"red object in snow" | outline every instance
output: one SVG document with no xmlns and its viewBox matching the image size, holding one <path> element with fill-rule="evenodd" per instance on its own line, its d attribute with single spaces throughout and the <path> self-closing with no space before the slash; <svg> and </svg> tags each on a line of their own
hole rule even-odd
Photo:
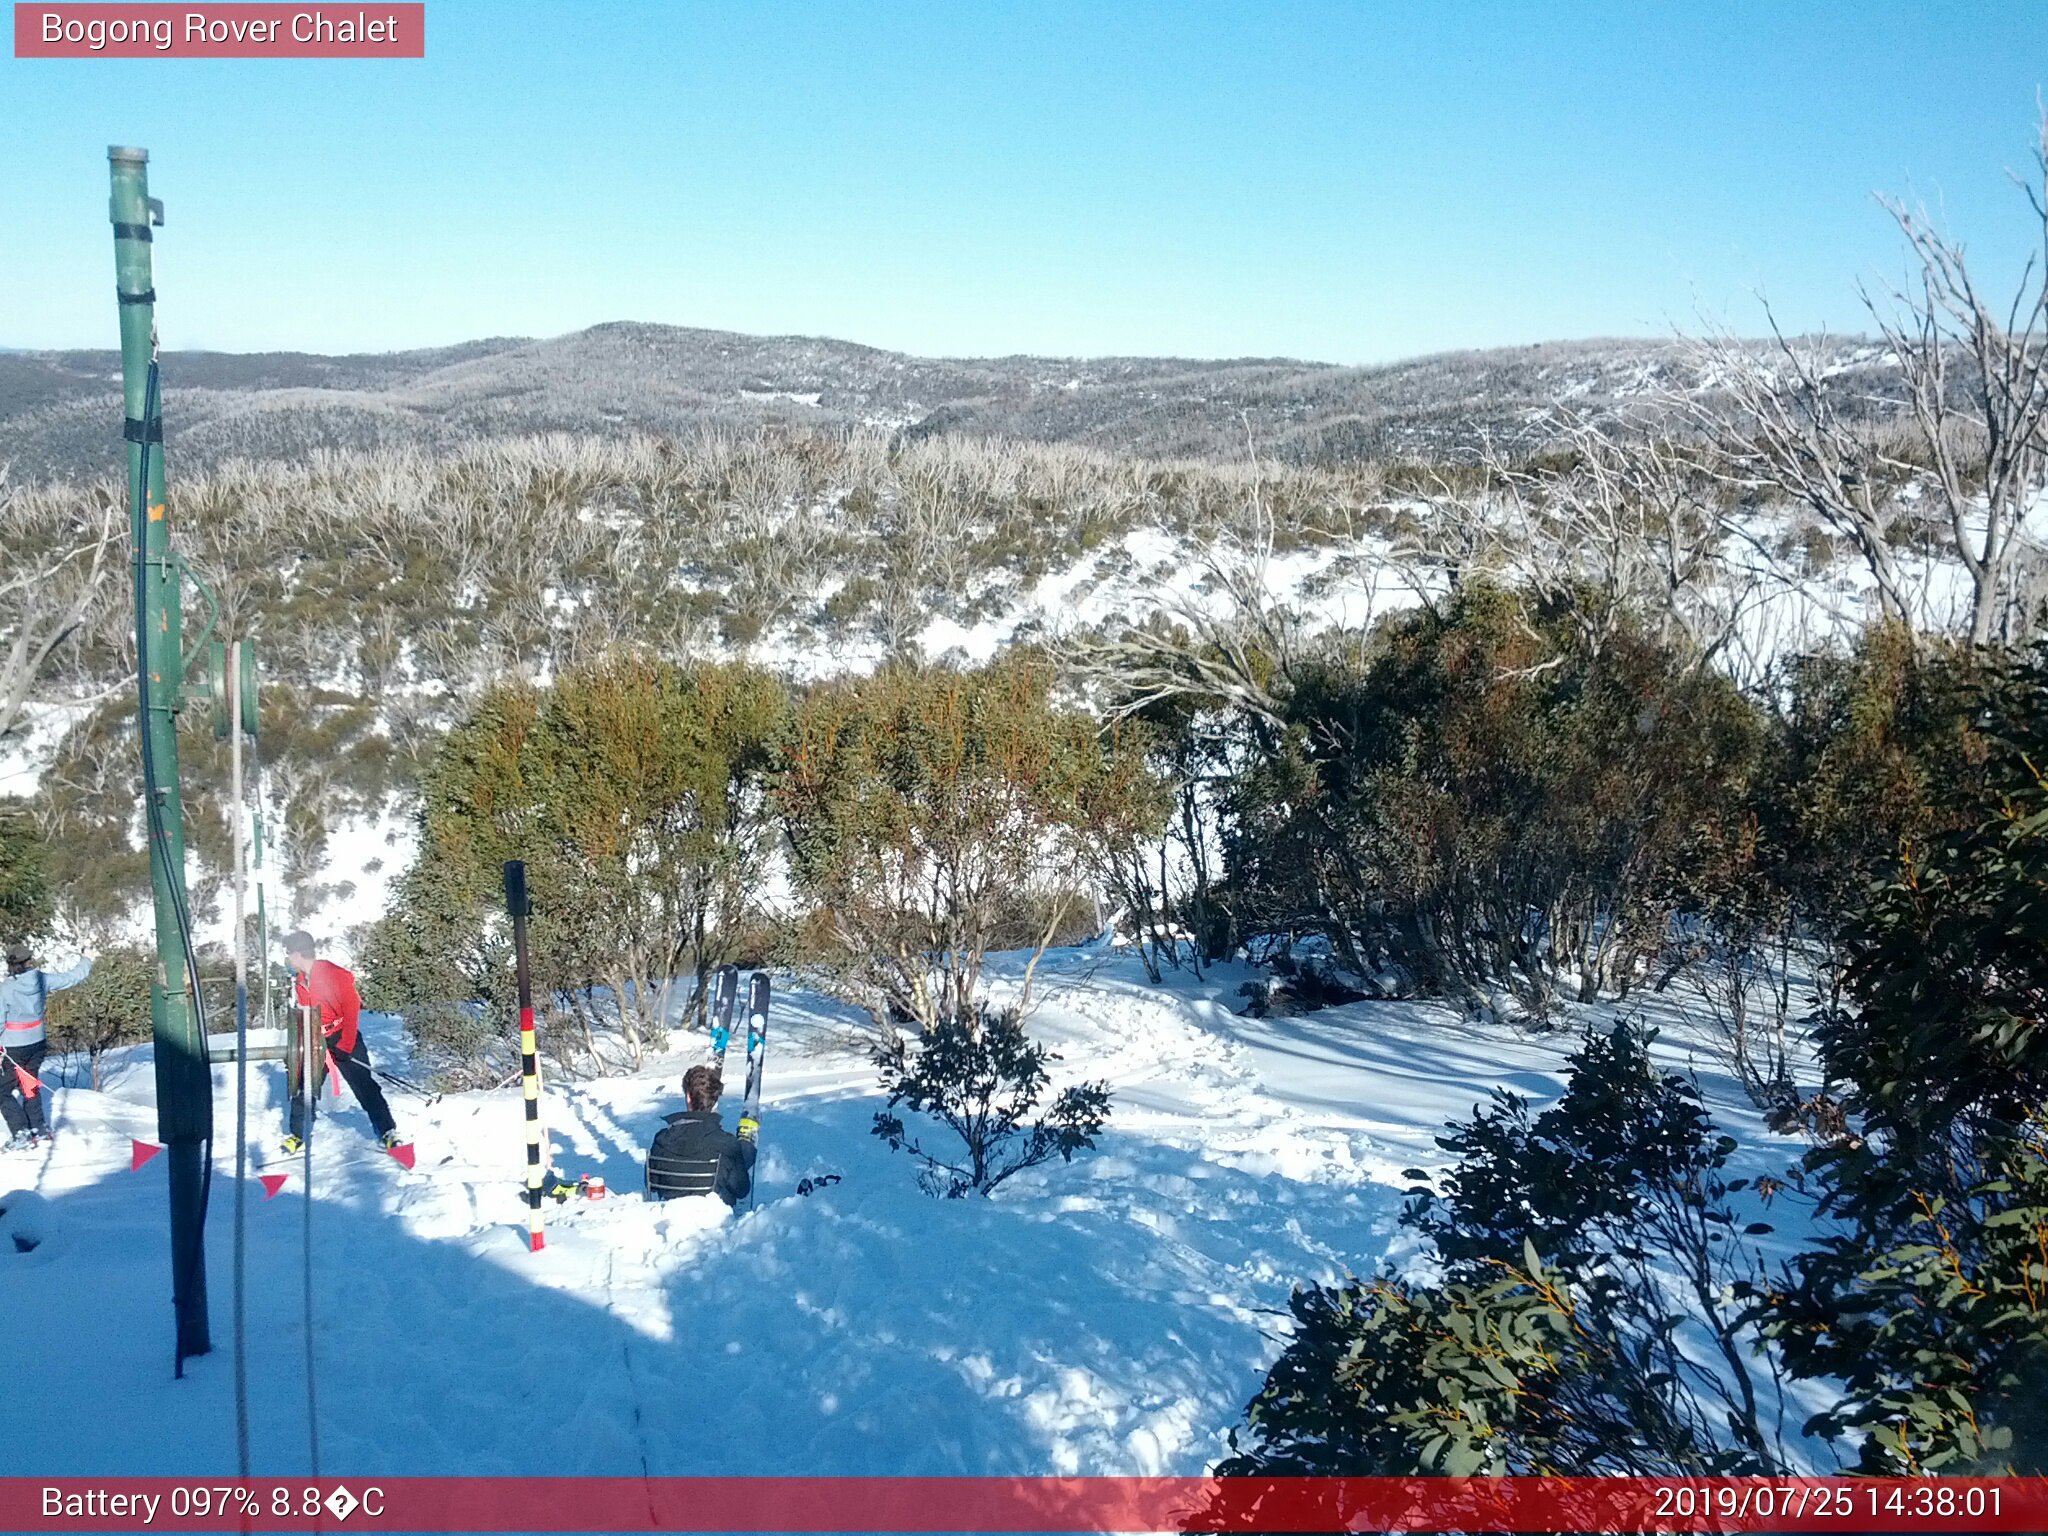
<svg viewBox="0 0 2048 1536">
<path fill-rule="evenodd" d="M 145 1142 L 139 1139 L 131 1138 L 132 1153 L 131 1158 L 131 1171 L 138 1170 L 152 1158 L 163 1150 L 162 1146 Z"/>
<path fill-rule="evenodd" d="M 407 1169 L 413 1169 L 415 1160 L 415 1153 L 413 1145 L 409 1143 L 405 1143 L 392 1146 L 385 1149 L 387 1153 Z"/>
<path fill-rule="evenodd" d="M 259 1175 L 259 1179 L 266 1191 L 266 1200 L 273 1198 L 278 1194 L 287 1181 L 289 1176 L 285 1174 L 265 1174 Z"/>
</svg>

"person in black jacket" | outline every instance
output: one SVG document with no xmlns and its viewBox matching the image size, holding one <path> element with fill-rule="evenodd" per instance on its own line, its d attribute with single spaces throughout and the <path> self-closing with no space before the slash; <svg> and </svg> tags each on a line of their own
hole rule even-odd
<svg viewBox="0 0 2048 1536">
<path fill-rule="evenodd" d="M 706 1065 L 689 1068 L 682 1081 L 688 1110 L 667 1116 L 664 1128 L 656 1134 L 647 1158 L 646 1193 L 651 1200 L 715 1193 L 730 1207 L 749 1194 L 756 1155 L 757 1121 L 743 1116 L 734 1134 L 724 1131 L 716 1105 L 723 1087 L 718 1074 Z"/>
</svg>

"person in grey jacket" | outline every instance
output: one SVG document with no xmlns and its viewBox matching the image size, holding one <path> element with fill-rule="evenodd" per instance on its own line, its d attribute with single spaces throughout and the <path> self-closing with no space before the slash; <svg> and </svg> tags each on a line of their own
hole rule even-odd
<svg viewBox="0 0 2048 1536">
<path fill-rule="evenodd" d="M 16 943 L 6 950 L 6 976 L 0 979 L 0 1113 L 11 1136 L 5 1150 L 19 1150 L 53 1138 L 46 1111 L 47 1091 L 29 1084 L 40 1079 L 40 1069 L 47 1047 L 45 1016 L 48 993 L 77 985 L 89 976 L 93 962 L 90 956 L 63 970 L 38 969 L 28 945 Z"/>
</svg>

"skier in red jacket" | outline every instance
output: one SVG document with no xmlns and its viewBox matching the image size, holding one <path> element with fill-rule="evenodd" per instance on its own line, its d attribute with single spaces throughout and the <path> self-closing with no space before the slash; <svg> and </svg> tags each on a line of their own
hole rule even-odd
<svg viewBox="0 0 2048 1536">
<path fill-rule="evenodd" d="M 287 934 L 283 941 L 288 963 L 297 976 L 295 990 L 297 1005 L 317 1007 L 328 1056 L 368 1115 L 385 1149 L 402 1145 L 392 1113 L 371 1070 L 367 1041 L 359 1033 L 360 1000 L 353 972 L 315 956 L 316 942 L 303 929 Z M 283 1145 L 287 1153 L 297 1153 L 303 1146 L 305 1097 L 299 1084 L 292 1084 L 289 1133 Z"/>
</svg>

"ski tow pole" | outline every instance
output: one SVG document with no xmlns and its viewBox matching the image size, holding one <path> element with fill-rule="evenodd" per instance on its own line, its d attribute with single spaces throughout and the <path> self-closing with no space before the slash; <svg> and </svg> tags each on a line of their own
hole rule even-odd
<svg viewBox="0 0 2048 1536">
<path fill-rule="evenodd" d="M 318 1008 L 308 1005 L 297 1008 L 295 1037 L 298 1041 L 299 1091 L 303 1095 L 301 1112 L 304 1131 L 301 1150 L 304 1195 L 302 1215 L 302 1301 L 304 1317 L 305 1375 L 310 1461 L 313 1475 L 318 1476 L 320 1462 L 315 1364 L 315 1322 L 311 1212 L 313 1208 L 312 1155 L 318 1092 L 316 1073 L 320 1070 L 324 1045 Z"/>
<path fill-rule="evenodd" d="M 526 925 L 530 912 L 524 863 L 516 860 L 505 863 L 503 873 L 508 909 L 513 924 L 527 1146 L 527 1166 L 530 1251 L 539 1252 L 544 1246 L 543 1219 L 543 1137 L 539 1101 L 540 1088 Z"/>
</svg>

